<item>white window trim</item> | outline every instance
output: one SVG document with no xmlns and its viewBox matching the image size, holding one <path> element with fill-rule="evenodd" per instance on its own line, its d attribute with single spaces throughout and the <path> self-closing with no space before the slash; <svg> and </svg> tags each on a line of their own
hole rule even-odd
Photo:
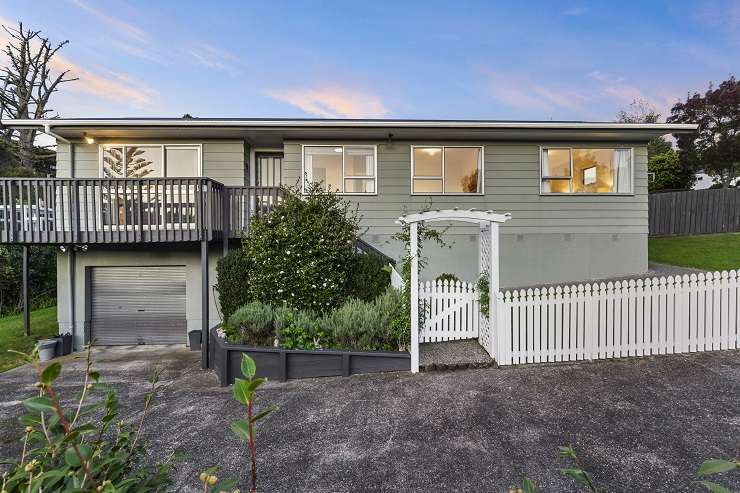
<svg viewBox="0 0 740 493">
<path fill-rule="evenodd" d="M 372 179 L 374 182 L 374 192 L 337 192 L 337 195 L 350 196 L 376 196 L 378 193 L 378 169 L 377 148 L 377 144 L 307 144 L 301 144 L 301 192 L 305 194 L 306 181 L 305 152 L 306 147 L 342 147 L 342 190 L 345 189 L 345 179 Z M 372 177 L 366 176 L 345 175 L 345 147 L 373 147 L 374 168 Z"/>
<path fill-rule="evenodd" d="M 426 145 L 411 145 L 410 154 L 410 160 L 411 164 L 410 169 L 410 181 L 411 195 L 422 196 L 481 196 L 485 195 L 485 147 L 481 145 L 447 145 L 430 144 Z M 444 148 L 476 148 L 480 150 L 478 166 L 481 186 L 481 191 L 472 193 L 468 192 L 444 192 L 445 176 L 445 156 Z M 418 148 L 420 149 L 427 148 L 440 148 L 442 151 L 442 168 L 441 172 L 442 186 L 442 192 L 414 192 L 414 179 L 426 180 L 439 180 L 440 176 L 414 176 L 414 150 Z"/>
<path fill-rule="evenodd" d="M 574 146 L 553 146 L 539 145 L 539 184 L 540 196 L 634 196 L 635 178 L 634 170 L 635 166 L 634 157 L 634 147 L 624 146 L 603 146 L 599 145 L 589 146 L 582 145 Z M 573 150 L 577 149 L 589 149 L 630 150 L 630 192 L 547 192 L 543 190 L 545 179 L 558 180 L 573 180 Z M 548 176 L 543 176 L 542 171 L 542 164 L 543 150 L 569 150 L 570 162 L 570 177 Z"/>
<path fill-rule="evenodd" d="M 98 176 L 105 179 L 103 162 L 104 153 L 104 148 L 109 147 L 135 147 L 139 146 L 144 147 L 160 147 L 164 176 L 151 178 L 190 178 L 192 177 L 167 177 L 166 174 L 167 165 L 165 148 L 172 148 L 196 149 L 198 154 L 197 165 L 197 174 L 194 178 L 203 177 L 203 157 L 202 144 L 198 143 L 145 143 L 127 142 L 108 142 L 99 144 L 99 163 Z"/>
</svg>

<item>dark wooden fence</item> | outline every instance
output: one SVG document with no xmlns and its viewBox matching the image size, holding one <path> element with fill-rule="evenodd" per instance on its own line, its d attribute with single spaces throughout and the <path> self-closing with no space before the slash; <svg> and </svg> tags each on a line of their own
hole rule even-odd
<svg viewBox="0 0 740 493">
<path fill-rule="evenodd" d="M 740 189 L 717 189 L 655 193 L 649 195 L 649 232 L 651 236 L 672 235 L 685 235 L 717 233 L 740 232 Z"/>
</svg>

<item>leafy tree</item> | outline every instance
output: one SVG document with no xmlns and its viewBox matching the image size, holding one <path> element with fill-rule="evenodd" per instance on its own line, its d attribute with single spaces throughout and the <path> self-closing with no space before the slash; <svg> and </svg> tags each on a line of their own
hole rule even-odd
<svg viewBox="0 0 740 493">
<path fill-rule="evenodd" d="M 681 165 L 678 153 L 671 149 L 666 152 L 654 155 L 648 160 L 648 171 L 654 174 L 654 179 L 649 184 L 649 192 L 663 190 L 690 189 L 693 185 L 695 178 L 694 173 Z"/>
<path fill-rule="evenodd" d="M 622 123 L 656 123 L 660 121 L 661 115 L 649 102 L 643 99 L 635 99 L 630 105 L 628 110 L 620 110 L 617 114 L 616 121 Z M 672 149 L 671 144 L 662 137 L 656 137 L 648 142 L 648 159 L 655 155 L 664 153 Z"/>
<path fill-rule="evenodd" d="M 36 307 L 51 305 L 56 295 L 56 251 L 54 247 L 46 246 L 30 247 L 29 276 L 29 293 L 31 306 Z M 22 272 L 21 248 L 17 246 L 0 246 L 0 315 L 19 311 L 22 307 L 21 286 Z"/>
<path fill-rule="evenodd" d="M 732 76 L 715 88 L 710 82 L 708 90 L 702 95 L 698 93 L 690 94 L 685 102 L 679 102 L 672 109 L 668 121 L 672 123 L 696 123 L 699 127 L 694 134 L 676 134 L 680 160 L 684 167 L 694 170 L 702 169 L 725 188 L 729 187 L 740 174 L 740 82 Z"/>
</svg>

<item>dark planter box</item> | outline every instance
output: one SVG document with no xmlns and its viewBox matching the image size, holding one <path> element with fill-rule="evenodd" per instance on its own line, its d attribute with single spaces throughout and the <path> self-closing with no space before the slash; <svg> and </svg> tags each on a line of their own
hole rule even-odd
<svg viewBox="0 0 740 493">
<path fill-rule="evenodd" d="M 399 371 L 410 371 L 410 354 L 406 352 L 372 351 L 365 352 L 334 350 L 291 350 L 267 347 L 254 347 L 243 345 L 233 345 L 215 335 L 215 331 L 211 331 L 210 342 L 211 367 L 215 369 L 222 386 L 233 384 L 235 378 L 243 378 L 240 370 L 241 354 L 245 353 L 254 359 L 257 367 L 257 375 L 282 381 L 290 379 L 330 376 L 348 376 L 352 374 Z"/>
</svg>

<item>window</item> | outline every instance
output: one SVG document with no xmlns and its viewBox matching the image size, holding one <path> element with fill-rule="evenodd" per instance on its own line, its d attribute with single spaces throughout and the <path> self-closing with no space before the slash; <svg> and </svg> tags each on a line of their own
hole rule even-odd
<svg viewBox="0 0 740 493">
<path fill-rule="evenodd" d="M 481 147 L 412 146 L 412 193 L 419 194 L 482 194 L 482 173 L 483 151 Z"/>
<path fill-rule="evenodd" d="M 541 152 L 541 193 L 564 193 L 568 194 L 589 193 L 632 193 L 632 149 L 624 148 L 611 149 L 607 148 L 543 148 Z"/>
<path fill-rule="evenodd" d="M 376 194 L 376 148 L 372 146 L 348 145 L 316 145 L 314 146 L 304 146 L 303 158 L 305 183 L 321 183 L 324 188 L 333 191 L 344 194 Z"/>
<path fill-rule="evenodd" d="M 101 168 L 101 175 L 106 178 L 146 178 L 169 177 L 196 177 L 200 175 L 200 146 L 196 145 L 106 145 L 102 147 Z"/>
</svg>

